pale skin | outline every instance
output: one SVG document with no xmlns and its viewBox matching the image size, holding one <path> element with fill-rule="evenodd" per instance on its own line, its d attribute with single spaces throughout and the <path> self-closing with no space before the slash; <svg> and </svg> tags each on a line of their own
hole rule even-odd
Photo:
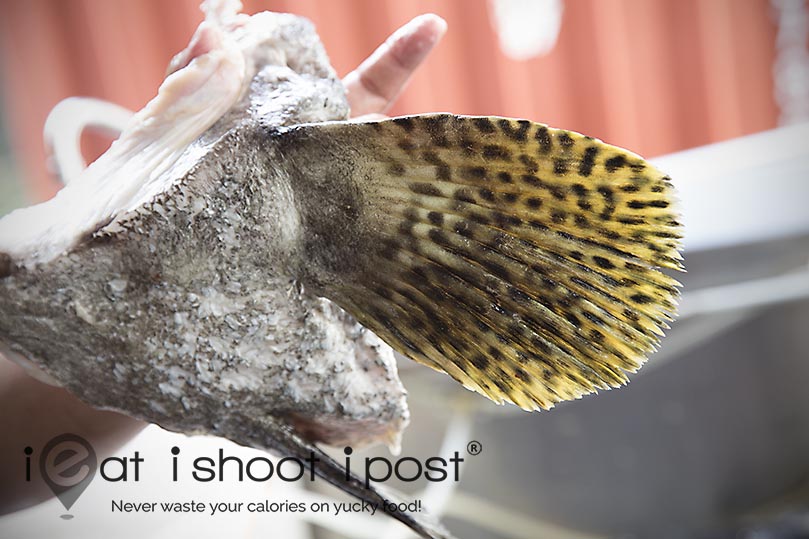
<svg viewBox="0 0 809 539">
<path fill-rule="evenodd" d="M 37 457 L 36 448 L 42 448 L 50 438 L 66 432 L 76 433 L 91 442 L 100 458 L 110 454 L 145 427 L 146 423 L 121 414 L 96 409 L 82 402 L 65 390 L 42 383 L 27 375 L 23 369 L 0 355 L 0 408 L 3 412 L 0 421 L 0 479 L 0 514 L 10 513 L 38 503 L 53 495 L 34 471 L 29 482 L 25 481 L 25 447 L 34 447 L 33 461 Z M 384 43 L 343 80 L 354 118 L 372 117 L 384 114 L 402 90 L 413 73 L 446 32 L 446 22 L 436 15 L 428 14 L 417 17 L 392 34 Z"/>
</svg>

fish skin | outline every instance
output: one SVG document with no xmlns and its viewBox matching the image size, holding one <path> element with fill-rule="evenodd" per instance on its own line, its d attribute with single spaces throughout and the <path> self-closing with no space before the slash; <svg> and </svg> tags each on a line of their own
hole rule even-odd
<svg viewBox="0 0 809 539">
<path fill-rule="evenodd" d="M 261 56 L 250 66 L 242 97 L 218 120 L 197 137 L 178 161 L 193 160 L 189 169 L 176 176 L 179 164 L 164 175 L 162 190 L 148 202 L 77 231 L 74 240 L 57 255 L 41 260 L 36 245 L 22 257 L 16 230 L 0 221 L 0 341 L 18 357 L 24 357 L 49 379 L 95 407 L 117 411 L 186 434 L 210 433 L 284 456 L 320 455 L 317 473 L 337 487 L 371 503 L 396 499 L 367 487 L 319 449 L 315 442 L 358 447 L 383 441 L 395 451 L 410 416 L 391 348 L 331 301 L 316 295 L 297 278 L 297 243 L 301 225 L 292 206 L 288 172 L 273 161 L 266 127 L 345 119 L 349 111 L 343 87 L 328 60 L 310 21 L 286 14 L 261 13 L 254 22 L 265 32 Z M 393 515 L 425 538 L 449 537 L 425 516 L 398 513 Z M 54 200 L 46 211 L 67 217 L 72 209 Z M 157 102 L 155 108 L 171 111 L 171 102 Z M 77 189 L 81 177 L 64 189 Z"/>
<path fill-rule="evenodd" d="M 302 233 L 287 172 L 274 161 L 265 125 L 290 125 L 302 121 L 345 118 L 348 112 L 344 91 L 320 47 L 297 74 L 288 65 L 257 65 L 246 95 L 194 142 L 192 155 L 199 155 L 188 172 L 177 178 L 168 177 L 162 192 L 148 202 L 80 234 L 63 255 L 35 263 L 11 257 L 0 286 L 0 339 L 35 362 L 58 382 L 94 406 L 120 410 L 177 430 L 191 431 L 208 429 L 217 409 L 237 402 L 242 411 L 279 415 L 338 422 L 342 428 L 320 436 L 313 430 L 313 440 L 361 445 L 380 440 L 395 446 L 409 416 L 391 350 L 330 301 L 314 294 L 298 279 L 298 238 Z M 290 15 L 261 14 L 274 17 L 274 36 L 292 56 L 295 42 L 310 56 L 317 37 L 310 22 Z M 6 228 L 0 245 L 12 243 Z"/>
</svg>

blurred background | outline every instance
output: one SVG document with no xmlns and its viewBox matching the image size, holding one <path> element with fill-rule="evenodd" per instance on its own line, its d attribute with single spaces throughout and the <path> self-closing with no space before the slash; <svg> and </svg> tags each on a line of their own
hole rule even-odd
<svg viewBox="0 0 809 539">
<path fill-rule="evenodd" d="M 788 85 L 775 68 L 785 63 L 801 64 L 806 76 L 806 36 L 789 29 L 805 5 L 803 1 L 735 0 L 527 0 L 247 0 L 244 11 L 272 10 L 297 13 L 312 19 L 340 76 L 354 68 L 395 29 L 419 13 L 434 12 L 448 20 L 449 32 L 390 113 L 400 114 L 436 111 L 517 116 L 586 133 L 651 157 L 773 128 L 793 114 Z M 76 95 L 98 97 L 137 111 L 155 94 L 171 56 L 183 49 L 202 18 L 198 0 L 1 0 L 0 31 L 4 132 L 3 144 L 12 155 L 29 201 L 50 197 L 59 186 L 46 174 L 41 129 L 50 109 L 63 98 Z M 106 141 L 95 141 L 88 134 L 85 148 L 91 157 L 103 151 Z M 801 118 L 807 118 L 806 97 L 809 90 L 803 88 Z"/>
<path fill-rule="evenodd" d="M 245 2 L 246 11 L 272 10 L 297 13 L 312 19 L 340 76 L 347 74 L 395 29 L 419 13 L 434 12 L 447 19 L 450 30 L 390 112 L 394 115 L 434 111 L 523 117 L 595 136 L 647 156 L 674 178 L 681 195 L 687 235 L 682 315 L 654 356 L 628 387 L 563 405 L 548 413 L 529 414 L 496 406 L 407 361 L 400 362 L 414 420 L 404 438 L 404 454 L 423 457 L 464 448 L 474 438 L 484 451 L 468 461 L 461 484 L 393 485 L 423 497 L 458 536 L 469 539 L 510 538 L 682 537 L 772 539 L 809 537 L 809 191 L 809 3 L 802 0 L 253 0 Z M 41 132 L 48 113 L 61 99 L 74 95 L 93 96 L 138 110 L 154 95 L 172 55 L 184 47 L 202 17 L 196 0 L 0 0 L 0 213 L 52 196 L 61 186 L 48 172 Z M 271 519 L 254 517 L 239 523 L 187 517 L 181 522 L 141 520 L 116 533 L 172 537 L 223 530 L 241 537 L 267 537 L 270 529 L 284 537 L 407 538 L 400 526 L 376 519 L 316 519 L 310 527 Z M 0 522 L 22 531 L 35 519 L 52 519 L 45 504 Z M 88 161 L 103 152 L 110 140 L 87 132 L 81 142 Z M 168 434 L 151 426 L 133 444 L 168 447 Z M 92 537 L 100 523 L 112 525 L 108 514 L 105 521 L 76 518 L 74 531 Z M 234 483 L 218 486 L 235 497 L 263 492 Z M 120 494 L 102 484 L 87 489 L 100 501 Z M 272 485 L 274 496 L 336 496 L 335 491 L 286 493 Z M 154 482 L 139 494 L 158 492 Z M 218 448 L 222 441 L 197 442 Z"/>
</svg>

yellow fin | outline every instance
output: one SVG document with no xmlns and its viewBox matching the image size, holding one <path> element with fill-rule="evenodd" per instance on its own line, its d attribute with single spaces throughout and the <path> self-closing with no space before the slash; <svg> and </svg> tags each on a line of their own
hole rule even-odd
<svg viewBox="0 0 809 539">
<path fill-rule="evenodd" d="M 336 149 L 322 152 L 327 163 L 317 168 L 348 174 L 361 199 L 362 245 L 353 248 L 351 270 L 337 274 L 323 292 L 402 353 L 451 376 L 466 386 L 498 402 L 509 401 L 525 409 L 550 408 L 556 402 L 624 384 L 655 348 L 675 309 L 679 283 L 656 268 L 681 269 L 680 230 L 670 179 L 635 154 L 588 137 L 524 120 L 439 114 L 404 117 L 376 122 L 321 124 L 296 128 L 300 139 Z"/>
</svg>

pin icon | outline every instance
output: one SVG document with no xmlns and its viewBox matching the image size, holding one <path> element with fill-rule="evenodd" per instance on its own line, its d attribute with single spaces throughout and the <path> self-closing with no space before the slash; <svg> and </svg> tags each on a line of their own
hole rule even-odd
<svg viewBox="0 0 809 539">
<path fill-rule="evenodd" d="M 67 432 L 52 439 L 45 446 L 40 457 L 40 468 L 43 478 L 48 486 L 58 498 L 68 511 L 87 487 L 94 477 L 97 467 L 97 460 L 95 452 L 91 445 L 84 438 Z"/>
</svg>

